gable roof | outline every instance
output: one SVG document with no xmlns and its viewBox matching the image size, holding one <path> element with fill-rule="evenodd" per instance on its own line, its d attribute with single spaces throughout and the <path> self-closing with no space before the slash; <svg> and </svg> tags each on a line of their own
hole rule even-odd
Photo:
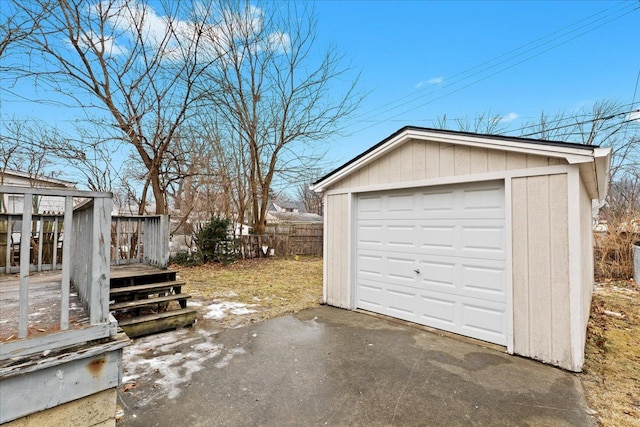
<svg viewBox="0 0 640 427">
<path fill-rule="evenodd" d="M 497 135 L 484 134 L 410 126 L 405 126 L 375 145 L 314 182 L 311 187 L 316 192 L 324 191 L 328 187 L 392 150 L 411 140 L 424 140 L 530 154 L 559 158 L 564 158 L 569 164 L 588 163 L 594 163 L 593 178 L 596 185 L 593 192 L 598 196 L 593 198 L 603 199 L 608 190 L 611 149 L 592 145 Z"/>
<path fill-rule="evenodd" d="M 56 178 L 44 176 L 45 175 L 32 175 L 28 173 L 9 169 L 6 169 L 0 172 L 3 177 L 3 181 L 9 178 L 15 178 L 26 181 L 24 185 L 30 186 L 41 187 L 68 188 L 75 188 L 76 184 L 75 182 L 68 181 Z M 19 182 L 15 182 L 10 185 L 23 186 L 23 184 Z"/>
</svg>

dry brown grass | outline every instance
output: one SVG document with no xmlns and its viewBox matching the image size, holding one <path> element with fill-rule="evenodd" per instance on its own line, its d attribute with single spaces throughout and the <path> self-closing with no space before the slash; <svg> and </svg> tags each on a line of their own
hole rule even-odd
<svg viewBox="0 0 640 427">
<path fill-rule="evenodd" d="M 297 259 L 270 258 L 239 261 L 228 265 L 213 263 L 195 267 L 176 267 L 179 271 L 179 277 L 187 281 L 184 291 L 192 295 L 194 300 L 206 304 L 223 301 L 238 302 L 250 305 L 256 312 L 247 317 L 230 316 L 220 321 L 224 325 L 236 325 L 244 321 L 257 322 L 319 305 L 322 297 L 322 257 L 300 257 Z"/>
<path fill-rule="evenodd" d="M 638 233 L 640 226 L 633 215 L 623 215 L 621 216 L 612 216 L 608 221 L 606 225 L 606 231 L 594 233 L 594 257 L 596 276 L 598 280 L 629 280 L 633 275 L 633 245 L 640 240 L 640 233 Z"/>
<path fill-rule="evenodd" d="M 591 407 L 598 412 L 597 416 L 603 426 L 640 426 L 640 292 L 633 282 L 612 282 L 603 284 L 594 292 L 586 346 L 586 361 L 582 378 L 588 401 Z"/>
</svg>

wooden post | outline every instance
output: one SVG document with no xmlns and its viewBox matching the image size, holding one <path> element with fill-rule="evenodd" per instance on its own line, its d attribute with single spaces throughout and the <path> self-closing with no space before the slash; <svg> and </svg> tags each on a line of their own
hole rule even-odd
<svg viewBox="0 0 640 427">
<path fill-rule="evenodd" d="M 60 327 L 62 331 L 68 329 L 69 323 L 69 307 L 70 285 L 70 274 L 73 240 L 73 196 L 65 196 L 65 203 L 63 225 L 64 238 L 63 242 L 62 263 L 61 296 L 61 316 Z"/>
<path fill-rule="evenodd" d="M 6 255 L 5 274 L 9 274 L 11 271 L 12 244 L 12 216 L 7 214 L 7 226 L 6 233 L 7 231 L 6 251 Z"/>
<path fill-rule="evenodd" d="M 52 269 L 55 270 L 57 269 L 58 251 L 59 238 L 58 231 L 58 226 L 59 222 L 57 216 L 54 217 L 53 234 L 53 241 L 52 246 L 53 244 L 52 253 Z"/>
<path fill-rule="evenodd" d="M 90 259 L 91 271 L 88 296 L 88 301 L 89 315 L 91 324 L 103 323 L 108 321 L 109 288 L 110 268 L 110 231 L 111 221 L 112 199 L 102 197 L 100 198 L 95 198 L 93 202 L 93 211 L 91 229 L 92 227 L 91 257 Z"/>
<path fill-rule="evenodd" d="M 29 274 L 30 264 L 31 223 L 32 217 L 32 194 L 24 194 L 24 201 L 20 245 L 20 271 L 19 308 L 19 323 L 18 338 L 26 338 L 28 334 L 28 307 L 29 303 L 28 298 Z"/>
<path fill-rule="evenodd" d="M 120 256 L 121 245 L 120 243 L 121 239 L 121 218 L 117 216 L 116 221 L 116 236 L 115 249 L 116 247 L 115 254 L 115 264 L 117 265 L 121 264 L 120 263 L 121 254 Z"/>
<path fill-rule="evenodd" d="M 169 250 L 169 215 L 160 215 L 160 220 L 159 227 L 160 229 L 158 234 L 159 236 L 158 249 L 159 247 L 159 259 L 160 263 L 159 267 L 163 269 L 167 268 L 168 264 Z"/>
<path fill-rule="evenodd" d="M 42 271 L 43 251 L 44 226 L 44 217 L 40 215 L 38 220 L 36 218 L 36 224 L 39 224 L 38 241 L 38 248 L 37 267 L 37 271 Z M 36 232 L 38 228 L 36 225 Z"/>
</svg>

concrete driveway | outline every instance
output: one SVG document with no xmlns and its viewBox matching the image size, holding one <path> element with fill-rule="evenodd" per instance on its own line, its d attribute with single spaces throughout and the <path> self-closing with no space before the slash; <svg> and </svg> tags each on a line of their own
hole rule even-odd
<svg viewBox="0 0 640 427">
<path fill-rule="evenodd" d="M 581 384 L 575 375 L 535 362 L 370 315 L 328 307 L 319 307 L 262 323 L 236 329 L 216 330 L 214 325 L 201 322 L 194 327 L 138 340 L 126 351 L 124 369 L 125 392 L 120 392 L 118 400 L 124 412 L 119 426 L 479 426 L 595 426 L 595 421 L 588 415 Z"/>
</svg>

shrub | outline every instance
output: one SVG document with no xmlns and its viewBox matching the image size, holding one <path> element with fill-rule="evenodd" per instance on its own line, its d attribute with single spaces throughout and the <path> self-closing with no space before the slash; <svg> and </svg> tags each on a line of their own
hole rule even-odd
<svg viewBox="0 0 640 427">
<path fill-rule="evenodd" d="M 210 222 L 201 227 L 195 234 L 194 242 L 198 249 L 204 263 L 215 261 L 225 263 L 233 261 L 237 258 L 237 251 L 233 240 L 229 231 L 230 220 L 225 218 L 215 217 L 211 217 Z"/>
<path fill-rule="evenodd" d="M 193 266 L 202 265 L 203 262 L 201 254 L 198 252 L 191 253 L 186 251 L 181 251 L 170 257 L 169 262 L 174 263 L 183 266 L 188 267 Z"/>
</svg>

